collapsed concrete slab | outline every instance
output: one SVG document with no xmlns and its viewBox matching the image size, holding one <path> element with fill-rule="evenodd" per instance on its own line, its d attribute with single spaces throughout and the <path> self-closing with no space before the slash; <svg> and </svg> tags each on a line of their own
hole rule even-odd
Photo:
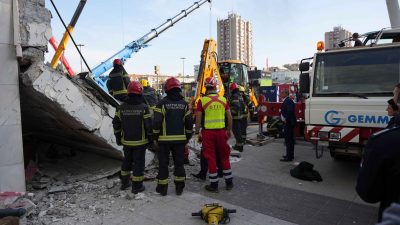
<svg viewBox="0 0 400 225">
<path fill-rule="evenodd" d="M 112 125 L 112 119 L 116 110 L 110 104 L 89 91 L 79 79 L 73 80 L 64 75 L 62 71 L 57 71 L 44 64 L 44 52 L 47 51 L 48 41 L 52 35 L 50 26 L 51 14 L 49 10 L 45 8 L 45 0 L 19 0 L 21 44 L 23 51 L 23 56 L 20 62 L 20 82 L 21 100 L 23 132 L 25 136 L 32 136 L 52 142 L 90 150 L 116 157 L 122 157 L 121 147 L 116 145 Z"/>
<path fill-rule="evenodd" d="M 107 103 L 100 100 L 76 81 L 68 78 L 59 72 L 39 61 L 31 64 L 25 72 L 20 75 L 22 117 L 22 121 L 24 133 L 50 141 L 58 143 L 95 151 L 102 154 L 119 157 L 122 156 L 121 147 L 116 145 L 115 139 L 113 134 L 112 119 L 115 113 L 115 108 Z"/>
</svg>

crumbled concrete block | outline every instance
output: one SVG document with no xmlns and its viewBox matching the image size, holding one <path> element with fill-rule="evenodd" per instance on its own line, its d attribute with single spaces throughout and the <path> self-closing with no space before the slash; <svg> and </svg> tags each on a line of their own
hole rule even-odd
<svg viewBox="0 0 400 225">
<path fill-rule="evenodd" d="M 36 206 L 33 202 L 26 198 L 21 198 L 12 204 L 8 206 L 11 208 L 23 208 L 27 211 L 26 216 L 28 216 L 33 212 L 36 207 Z"/>
<path fill-rule="evenodd" d="M 28 33 L 27 41 L 26 45 L 33 46 L 45 46 L 48 42 L 52 35 L 52 31 L 50 27 L 49 27 L 45 24 L 33 22 L 26 24 L 26 29 Z"/>
<path fill-rule="evenodd" d="M 73 188 L 73 186 L 71 185 L 67 185 L 65 186 L 54 186 L 49 189 L 48 193 L 66 192 L 67 191 Z"/>
</svg>

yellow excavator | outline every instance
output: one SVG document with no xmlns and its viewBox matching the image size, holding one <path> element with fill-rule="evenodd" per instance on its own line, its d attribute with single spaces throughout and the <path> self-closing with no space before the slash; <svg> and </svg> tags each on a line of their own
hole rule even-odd
<svg viewBox="0 0 400 225">
<path fill-rule="evenodd" d="M 229 85 L 234 82 L 246 89 L 245 90 L 246 94 L 248 94 L 251 102 L 255 107 L 259 106 L 253 90 L 248 84 L 248 66 L 242 62 L 238 60 L 229 60 L 218 62 L 217 51 L 217 46 L 216 42 L 212 39 L 205 39 L 203 47 L 201 54 L 201 60 L 199 69 L 199 73 L 197 79 L 197 86 L 193 102 L 195 106 L 200 98 L 204 95 L 206 90 L 204 86 L 204 82 L 206 78 L 211 77 L 215 77 L 218 82 L 218 95 L 228 97 L 230 96 L 229 89 Z"/>
</svg>

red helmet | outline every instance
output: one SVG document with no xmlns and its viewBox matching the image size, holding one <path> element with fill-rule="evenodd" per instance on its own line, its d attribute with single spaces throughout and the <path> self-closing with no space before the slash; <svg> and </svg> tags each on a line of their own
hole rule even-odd
<svg viewBox="0 0 400 225">
<path fill-rule="evenodd" d="M 204 83 L 204 86 L 207 87 L 211 88 L 216 89 L 217 85 L 217 81 L 216 80 L 214 77 L 207 77 Z"/>
<path fill-rule="evenodd" d="M 117 58 L 118 59 L 114 59 L 113 64 L 114 65 L 122 65 L 123 64 L 122 60 Z"/>
<path fill-rule="evenodd" d="M 175 77 L 171 77 L 167 79 L 164 86 L 165 91 L 167 92 L 174 88 L 178 88 L 181 89 L 181 85 L 180 81 L 176 78 Z"/>
<path fill-rule="evenodd" d="M 239 89 L 238 85 L 235 83 L 231 83 L 229 89 L 232 91 L 236 89 Z"/>
<path fill-rule="evenodd" d="M 136 94 L 141 95 L 142 93 L 142 87 L 140 83 L 136 81 L 131 81 L 133 82 L 130 82 L 127 89 L 129 95 L 130 94 Z"/>
</svg>

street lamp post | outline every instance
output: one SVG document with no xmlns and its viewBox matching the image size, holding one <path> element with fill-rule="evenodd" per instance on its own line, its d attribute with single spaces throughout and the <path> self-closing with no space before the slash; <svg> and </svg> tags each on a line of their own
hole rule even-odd
<svg viewBox="0 0 400 225">
<path fill-rule="evenodd" d="M 78 48 L 79 46 L 79 51 L 82 52 L 81 47 L 86 46 L 83 44 L 77 44 Z M 80 58 L 80 63 L 81 71 L 82 73 L 82 58 Z"/>
<path fill-rule="evenodd" d="M 183 57 L 180 59 L 182 59 L 183 71 L 182 75 L 183 79 L 182 81 L 184 84 L 184 72 L 185 74 L 184 69 L 184 60 L 187 58 Z"/>
</svg>

